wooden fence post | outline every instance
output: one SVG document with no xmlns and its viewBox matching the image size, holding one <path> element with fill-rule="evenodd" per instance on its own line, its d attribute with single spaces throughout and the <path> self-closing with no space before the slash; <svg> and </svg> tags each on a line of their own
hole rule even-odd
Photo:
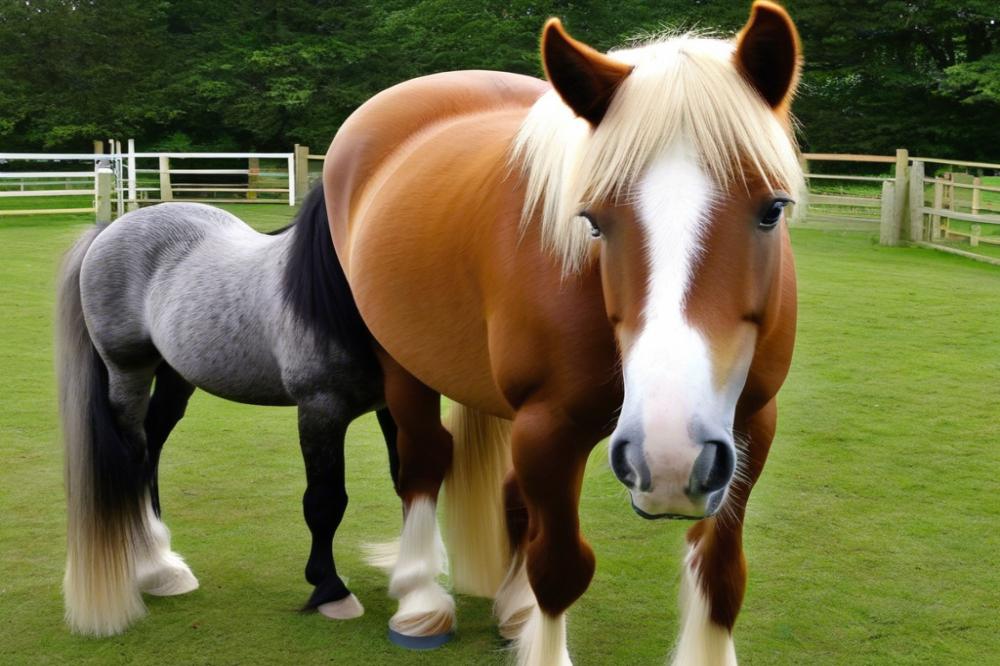
<svg viewBox="0 0 1000 666">
<path fill-rule="evenodd" d="M 982 229 L 980 224 L 972 224 L 970 228 L 970 234 L 969 241 L 971 247 L 978 247 L 981 234 L 982 234 Z"/>
<path fill-rule="evenodd" d="M 907 183 L 909 160 L 908 150 L 904 148 L 896 149 L 896 154 L 894 186 L 895 191 L 894 208 L 895 219 L 894 228 L 896 232 L 895 240 L 898 242 L 901 237 L 901 231 L 906 227 L 905 222 L 907 215 Z"/>
<path fill-rule="evenodd" d="M 881 195 L 880 240 L 880 244 L 890 246 L 898 245 L 900 237 L 900 229 L 898 225 L 898 218 L 896 214 L 896 204 L 895 183 L 888 179 L 883 181 Z"/>
<path fill-rule="evenodd" d="M 106 167 L 99 167 L 96 173 L 95 180 L 95 210 L 97 223 L 110 223 L 112 219 L 112 197 L 113 189 L 112 184 L 113 178 L 113 174 L 112 170 Z"/>
<path fill-rule="evenodd" d="M 95 155 L 104 153 L 104 142 L 101 140 L 93 140 L 93 152 Z"/>
<path fill-rule="evenodd" d="M 309 150 L 308 146 L 303 146 L 295 143 L 294 149 L 295 177 L 296 203 L 301 203 L 304 199 L 309 189 L 309 171 L 308 158 Z"/>
<path fill-rule="evenodd" d="M 169 157 L 165 155 L 159 155 L 159 173 L 160 201 L 172 201 L 172 195 L 169 161 Z"/>
<path fill-rule="evenodd" d="M 126 210 L 130 211 L 138 208 L 136 189 L 137 178 L 136 169 L 135 144 L 134 139 L 128 139 L 127 147 L 128 145 L 127 167 L 128 171 L 127 178 L 127 195 Z"/>
<path fill-rule="evenodd" d="M 808 197 L 810 181 L 807 177 L 804 182 L 805 191 L 801 193 L 801 198 L 805 200 L 798 204 L 791 204 L 785 219 L 791 222 L 799 223 L 803 223 L 807 222 Z M 799 153 L 798 160 L 802 174 L 809 175 L 809 164 L 803 153 Z"/>
<path fill-rule="evenodd" d="M 924 206 L 924 178 L 925 166 L 923 161 L 915 160 L 910 167 L 909 182 L 909 241 L 918 242 L 924 240 L 924 223 L 922 210 Z"/>
<path fill-rule="evenodd" d="M 248 190 L 253 190 L 260 187 L 260 159 L 256 157 L 250 157 L 248 160 L 248 177 L 247 184 Z M 247 199 L 252 200 L 257 199 L 257 192 L 253 191 L 247 191 Z"/>
<path fill-rule="evenodd" d="M 981 177 L 975 177 L 972 182 L 973 186 L 972 192 L 971 213 L 975 215 L 978 214 L 981 207 L 981 191 L 979 188 L 981 184 Z"/>
<path fill-rule="evenodd" d="M 936 241 L 941 240 L 941 216 L 937 214 L 931 214 L 931 240 Z M 933 208 L 940 211 L 943 201 L 943 184 L 940 182 L 935 182 L 933 192 Z"/>
</svg>

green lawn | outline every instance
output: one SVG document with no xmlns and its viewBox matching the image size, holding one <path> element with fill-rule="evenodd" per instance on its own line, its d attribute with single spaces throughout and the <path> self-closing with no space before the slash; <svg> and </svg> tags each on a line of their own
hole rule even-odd
<svg viewBox="0 0 1000 666">
<path fill-rule="evenodd" d="M 750 504 L 745 541 L 751 578 L 735 641 L 743 664 L 980 664 L 1000 654 L 999 569 L 1000 494 L 1000 269 L 926 250 L 879 247 L 869 234 L 795 229 L 801 296 L 799 337 L 794 366 L 781 398 L 779 431 L 769 464 Z M 509 659 L 491 625 L 488 601 L 458 598 L 458 639 L 431 655 L 406 652 L 389 644 L 384 633 L 394 605 L 386 596 L 386 577 L 360 563 L 360 543 L 389 539 L 398 532 L 400 511 L 389 482 L 384 450 L 373 418 L 360 420 L 348 434 L 349 488 L 352 499 L 338 542 L 338 564 L 368 611 L 362 619 L 340 624 L 295 611 L 309 593 L 302 576 L 309 538 L 299 510 L 304 483 L 292 409 L 241 406 L 198 393 L 166 449 L 161 480 L 165 519 L 174 531 L 174 543 L 201 580 L 202 588 L 186 597 L 148 600 L 151 615 L 123 636 L 99 641 L 71 636 L 62 624 L 61 580 L 64 548 L 64 512 L 51 350 L 54 276 L 57 258 L 85 226 L 85 217 L 0 219 L 0 373 L 5 379 L 0 430 L 0 663 L 252 664 L 256 663 L 413 664 L 499 664 Z M 595 581 L 569 617 L 570 648 L 578 665 L 663 664 L 676 632 L 678 575 L 684 523 L 642 521 L 629 510 L 624 490 L 608 470 L 602 446 L 594 453 L 581 502 L 584 528 L 599 558 Z M 250 205 L 233 208 L 265 229 L 284 223 L 292 209 Z"/>
</svg>

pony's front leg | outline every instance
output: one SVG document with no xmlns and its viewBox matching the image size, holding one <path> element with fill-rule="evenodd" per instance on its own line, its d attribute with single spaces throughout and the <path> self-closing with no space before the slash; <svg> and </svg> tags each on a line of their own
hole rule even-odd
<svg viewBox="0 0 1000 666">
<path fill-rule="evenodd" d="M 524 624 L 517 641 L 519 663 L 528 666 L 548 666 L 571 663 L 566 645 L 565 612 L 587 589 L 594 573 L 595 561 L 593 552 L 579 532 L 578 505 L 587 456 L 596 442 L 594 435 L 574 427 L 558 416 L 562 413 L 546 404 L 520 409 L 514 421 L 512 448 L 515 475 L 529 516 L 523 558 L 526 573 L 537 604 Z"/>
<path fill-rule="evenodd" d="M 776 417 L 774 401 L 753 414 L 742 419 L 738 409 L 736 422 L 747 439 L 743 448 L 737 474 L 722 507 L 716 516 L 702 520 L 689 530 L 687 536 L 688 550 L 685 558 L 681 587 L 681 633 L 674 655 L 673 666 L 735 666 L 737 661 L 732 631 L 743 600 L 747 576 L 746 563 L 742 547 L 742 531 L 746 505 L 750 492 L 762 469 L 774 434 Z"/>
</svg>

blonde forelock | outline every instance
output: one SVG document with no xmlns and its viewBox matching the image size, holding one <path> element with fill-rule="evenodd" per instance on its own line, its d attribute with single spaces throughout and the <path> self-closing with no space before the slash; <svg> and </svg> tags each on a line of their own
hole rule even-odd
<svg viewBox="0 0 1000 666">
<path fill-rule="evenodd" d="M 524 172 L 527 193 L 522 214 L 522 226 L 539 219 L 543 246 L 561 260 L 564 273 L 576 272 L 588 261 L 589 231 L 576 217 L 579 212 L 598 201 L 626 200 L 648 166 L 678 141 L 687 141 L 699 157 L 700 165 L 722 190 L 743 179 L 747 168 L 755 170 L 773 190 L 784 189 L 794 196 L 803 190 L 803 179 L 795 142 L 788 129 L 740 74 L 733 61 L 734 42 L 688 34 L 655 39 L 641 46 L 607 54 L 635 67 L 620 85 L 603 120 L 594 130 L 567 107 L 555 91 L 548 92 L 533 106 L 514 140 L 512 162 Z"/>
</svg>

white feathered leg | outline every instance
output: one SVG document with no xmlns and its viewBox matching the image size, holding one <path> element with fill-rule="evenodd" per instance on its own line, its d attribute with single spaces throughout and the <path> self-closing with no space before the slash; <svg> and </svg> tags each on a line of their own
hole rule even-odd
<svg viewBox="0 0 1000 666">
<path fill-rule="evenodd" d="M 397 557 L 390 580 L 389 594 L 399 600 L 399 608 L 389 623 L 392 630 L 405 636 L 416 637 L 438 636 L 453 631 L 455 612 L 453 599 L 437 582 L 437 577 L 447 566 L 445 551 L 438 527 L 434 502 L 427 498 L 418 498 L 411 503 L 407 512 Z"/>
<path fill-rule="evenodd" d="M 692 559 L 693 550 L 689 550 L 685 560 L 681 588 L 681 634 L 673 658 L 673 666 L 737 666 L 737 661 L 734 643 L 730 631 L 711 621 L 709 603 L 697 580 Z"/>
<path fill-rule="evenodd" d="M 531 611 L 527 621 L 517 639 L 517 666 L 572 666 L 567 647 L 565 617 L 565 613 L 554 618 L 543 612 L 536 605 Z"/>
<path fill-rule="evenodd" d="M 137 558 L 137 584 L 142 592 L 156 596 L 173 596 L 193 591 L 199 587 L 198 581 L 180 555 L 171 550 L 169 529 L 153 512 L 151 501 L 147 497 L 146 510 L 150 539 L 149 548 Z"/>
<path fill-rule="evenodd" d="M 535 596 L 531 588 L 527 575 L 524 557 L 523 553 L 517 553 L 513 559 L 503 582 L 497 592 L 494 602 L 494 614 L 497 620 L 499 634 L 509 640 L 514 640 L 519 637 L 537 604 Z"/>
</svg>

